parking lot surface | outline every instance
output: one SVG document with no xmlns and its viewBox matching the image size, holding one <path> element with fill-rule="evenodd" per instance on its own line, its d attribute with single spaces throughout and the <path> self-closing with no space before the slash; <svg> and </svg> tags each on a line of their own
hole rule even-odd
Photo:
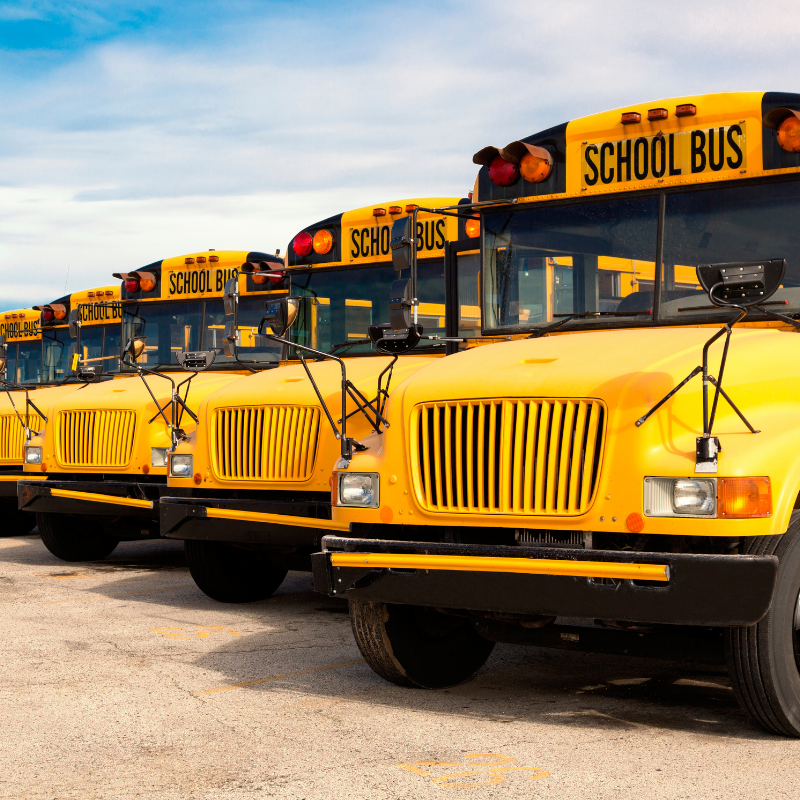
<svg viewBox="0 0 800 800">
<path fill-rule="evenodd" d="M 723 671 L 660 662 L 498 645 L 485 668 L 472 682 L 448 691 L 412 691 L 385 683 L 364 664 L 354 643 L 345 606 L 313 593 L 310 574 L 292 572 L 271 600 L 244 606 L 221 605 L 205 597 L 191 581 L 179 542 L 122 543 L 107 561 L 85 564 L 60 563 L 32 536 L 0 539 L 0 601 L 2 605 L 2 684 L 0 688 L 0 796 L 18 798 L 306 798 L 571 798 L 796 798 L 800 742 L 771 736 L 754 727 L 739 710 Z"/>
</svg>

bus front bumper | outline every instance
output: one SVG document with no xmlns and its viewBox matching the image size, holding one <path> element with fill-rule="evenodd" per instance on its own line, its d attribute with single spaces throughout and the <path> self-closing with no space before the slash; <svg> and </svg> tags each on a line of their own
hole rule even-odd
<svg viewBox="0 0 800 800">
<path fill-rule="evenodd" d="M 134 517 L 150 521 L 158 521 L 159 494 L 167 489 L 166 483 L 141 483 L 116 481 L 32 480 L 27 477 L 18 481 L 16 488 L 19 509 L 34 512 Z"/>
<path fill-rule="evenodd" d="M 707 555 L 559 549 L 376 540 L 325 536 L 322 551 L 312 555 L 315 590 L 333 597 L 487 613 L 613 620 L 643 623 L 722 627 L 754 625 L 770 609 L 779 561 L 773 556 Z"/>
<path fill-rule="evenodd" d="M 31 479 L 36 480 L 36 476 L 31 476 L 30 473 L 25 473 L 21 468 L 17 470 L 3 470 L 0 474 L 0 498 L 17 498 L 17 481 L 25 479 Z M 39 480 L 45 480 L 46 476 L 43 475 Z"/>
<path fill-rule="evenodd" d="M 272 501 L 163 497 L 159 505 L 161 535 L 168 538 L 226 542 L 244 544 L 261 544 L 318 549 L 324 535 L 336 531 L 347 532 L 347 523 L 335 523 L 330 520 L 330 503 L 315 501 L 277 502 Z"/>
</svg>

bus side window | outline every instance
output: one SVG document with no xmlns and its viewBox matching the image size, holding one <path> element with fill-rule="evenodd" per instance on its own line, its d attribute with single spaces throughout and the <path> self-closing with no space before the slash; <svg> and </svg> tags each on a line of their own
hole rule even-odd
<svg viewBox="0 0 800 800">
<path fill-rule="evenodd" d="M 480 288 L 481 267 L 479 254 L 468 254 L 466 255 L 457 255 L 458 321 L 458 336 L 469 337 L 481 337 Z M 465 350 L 467 343 L 462 343 L 459 348 Z"/>
</svg>

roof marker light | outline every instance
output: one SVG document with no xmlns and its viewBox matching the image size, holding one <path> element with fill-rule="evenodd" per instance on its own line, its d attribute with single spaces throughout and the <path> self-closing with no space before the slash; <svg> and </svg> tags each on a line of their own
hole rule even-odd
<svg viewBox="0 0 800 800">
<path fill-rule="evenodd" d="M 663 120 L 668 118 L 668 113 L 667 109 L 663 108 L 657 108 L 648 110 L 647 117 L 649 121 Z"/>
<path fill-rule="evenodd" d="M 205 263 L 206 261 L 206 257 L 204 256 L 199 256 L 195 259 L 198 264 L 201 263 Z"/>
<path fill-rule="evenodd" d="M 209 256 L 209 262 L 218 262 L 219 260 L 219 256 L 213 255 L 211 256 Z"/>
<path fill-rule="evenodd" d="M 386 214 L 386 209 L 382 208 L 376 208 L 374 209 L 373 210 L 373 215 L 377 217 L 378 216 L 385 216 Z"/>
<path fill-rule="evenodd" d="M 411 213 L 420 207 L 416 204 L 407 204 L 405 207 L 405 212 L 407 213 Z"/>
<path fill-rule="evenodd" d="M 402 207 L 400 206 L 393 205 L 388 208 L 389 214 L 398 214 L 402 213 Z"/>
<path fill-rule="evenodd" d="M 195 263 L 195 259 L 192 257 L 186 257 L 185 260 L 185 264 L 190 265 L 188 264 L 193 264 Z"/>
<path fill-rule="evenodd" d="M 90 298 L 95 296 L 95 293 L 91 291 L 89 292 L 88 293 L 88 297 L 90 297 Z M 98 294 L 102 294 L 102 291 L 101 293 Z"/>
<path fill-rule="evenodd" d="M 676 107 L 675 113 L 677 117 L 693 116 L 696 115 L 697 111 L 696 105 L 692 104 L 681 104 Z"/>
<path fill-rule="evenodd" d="M 638 112 L 623 112 L 621 118 L 621 124 L 633 124 L 641 122 L 641 114 Z"/>
</svg>

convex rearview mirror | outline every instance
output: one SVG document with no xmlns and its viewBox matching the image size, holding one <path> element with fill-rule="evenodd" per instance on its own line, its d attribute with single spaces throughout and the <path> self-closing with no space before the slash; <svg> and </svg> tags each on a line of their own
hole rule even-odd
<svg viewBox="0 0 800 800">
<path fill-rule="evenodd" d="M 123 353 L 129 355 L 135 363 L 145 350 L 145 348 L 147 337 L 133 337 L 127 343 Z"/>
<path fill-rule="evenodd" d="M 272 331 L 273 335 L 281 337 L 289 330 L 295 321 L 300 307 L 301 297 L 283 297 L 278 299 L 268 300 L 265 305 L 265 315 L 264 320 Z"/>
<path fill-rule="evenodd" d="M 236 277 L 231 277 L 225 284 L 223 301 L 224 305 L 224 314 L 228 316 L 235 314 L 235 307 L 238 296 L 238 281 Z"/>
<path fill-rule="evenodd" d="M 739 306 L 750 307 L 763 302 L 775 293 L 783 281 L 786 265 L 784 258 L 758 261 L 721 263 L 697 266 L 697 278 L 713 304 L 720 306 Z"/>
</svg>

